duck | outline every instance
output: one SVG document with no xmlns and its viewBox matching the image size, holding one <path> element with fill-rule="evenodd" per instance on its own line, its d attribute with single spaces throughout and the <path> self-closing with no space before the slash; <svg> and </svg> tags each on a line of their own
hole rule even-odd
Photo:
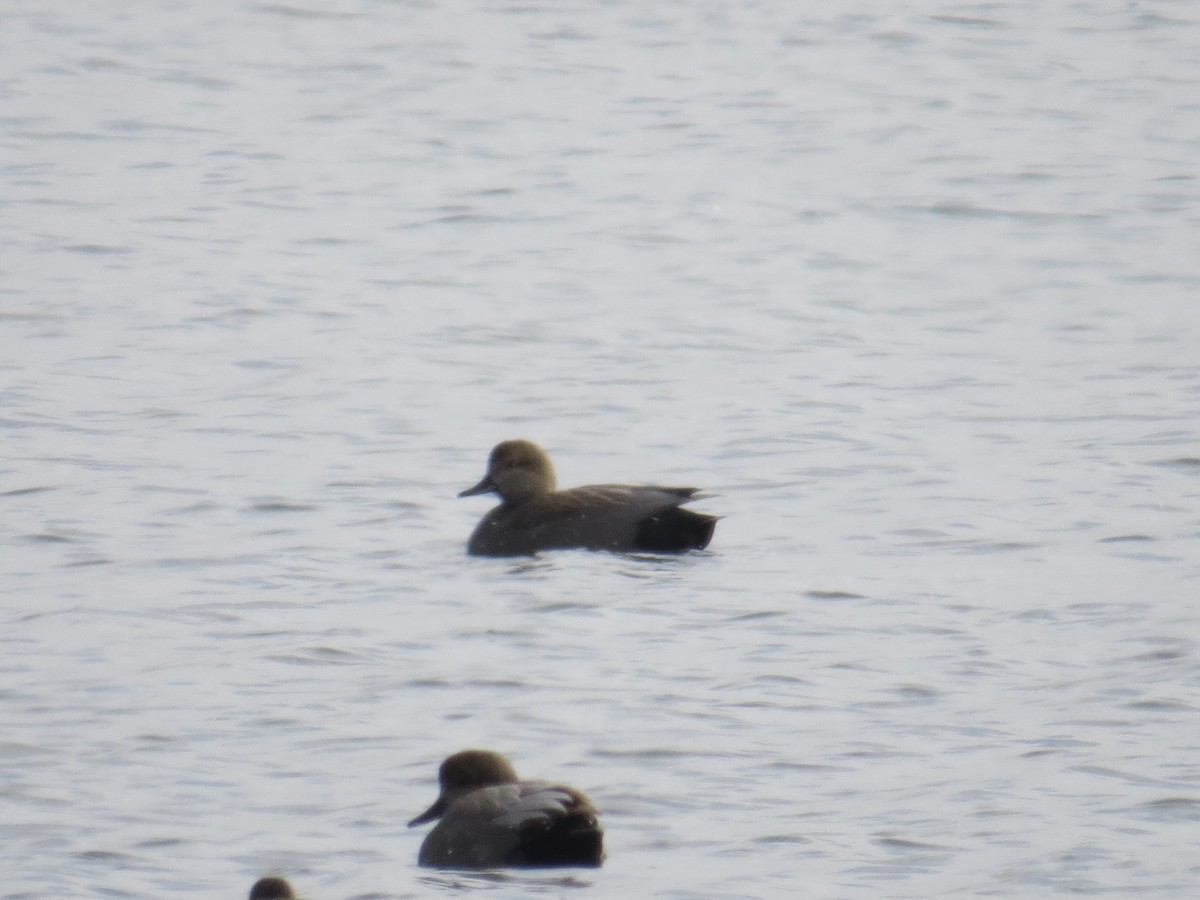
<svg viewBox="0 0 1200 900">
<path fill-rule="evenodd" d="M 281 877 L 270 876 L 261 878 L 252 886 L 249 896 L 249 900 L 295 900 L 295 896 L 289 883 Z"/>
<path fill-rule="evenodd" d="M 521 780 L 510 762 L 501 753 L 471 748 L 446 757 L 439 769 L 440 795 L 426 811 L 408 823 L 411 828 L 437 819 L 437 824 L 423 839 L 417 862 L 424 867 L 471 869 L 510 867 L 599 867 L 604 859 L 603 834 L 596 808 L 584 794 L 573 788 L 544 781 Z"/>
<path fill-rule="evenodd" d="M 698 498 L 698 488 L 651 485 L 602 484 L 557 490 L 555 471 L 547 453 L 532 441 L 520 439 L 499 442 L 490 453 L 486 474 L 477 484 L 459 493 L 460 498 L 495 492 L 502 500 L 478 524 L 468 542 L 468 554 L 482 556 L 531 555 L 544 550 L 573 548 L 622 552 L 680 553 L 707 548 L 719 517 L 683 508 L 683 504 Z"/>
</svg>

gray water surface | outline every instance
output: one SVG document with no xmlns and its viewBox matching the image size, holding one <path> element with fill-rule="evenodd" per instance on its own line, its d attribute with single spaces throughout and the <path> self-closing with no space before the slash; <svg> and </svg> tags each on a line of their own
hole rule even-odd
<svg viewBox="0 0 1200 900">
<path fill-rule="evenodd" d="M 347 0 L 326 5 L 10 3 L 0 64 L 0 673 L 0 897 L 242 897 L 259 874 L 281 872 L 311 899 L 458 895 L 629 897 L 1187 897 L 1200 888 L 1200 553 L 1200 182 L 1200 20 L 1192 3 L 956 4 L 418 3 Z M 454 497 L 480 477 L 491 445 L 515 436 L 545 445 L 565 485 L 620 480 L 697 484 L 713 495 L 698 506 L 723 516 L 710 551 L 671 559 L 565 552 L 521 561 L 466 558 L 464 542 L 488 501 Z M 419 830 L 404 825 L 432 801 L 439 760 L 470 745 L 505 751 L 523 774 L 576 784 L 602 809 L 610 859 L 597 871 L 460 875 L 418 869 Z"/>
</svg>

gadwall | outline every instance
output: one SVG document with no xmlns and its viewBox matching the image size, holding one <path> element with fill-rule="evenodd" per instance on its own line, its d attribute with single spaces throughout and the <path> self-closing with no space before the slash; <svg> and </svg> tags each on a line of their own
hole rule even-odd
<svg viewBox="0 0 1200 900">
<path fill-rule="evenodd" d="M 528 554 L 550 549 L 579 548 L 599 550 L 679 553 L 708 546 L 718 517 L 682 508 L 681 504 L 696 498 L 698 488 L 610 484 L 585 486 L 557 491 L 554 470 L 547 454 L 537 445 L 527 440 L 508 440 L 497 445 L 490 453 L 487 472 L 479 483 L 459 494 L 459 498 L 493 492 L 503 501 L 482 519 L 469 539 L 468 552 L 473 555 L 500 556 Z"/>
<path fill-rule="evenodd" d="M 259 879 L 253 886 L 249 895 L 249 900 L 294 900 L 295 896 L 289 883 L 283 878 L 270 876 Z"/>
<path fill-rule="evenodd" d="M 595 807 L 580 791 L 543 781 L 520 781 L 513 767 L 501 754 L 484 750 L 465 750 L 448 757 L 439 768 L 440 795 L 428 810 L 407 824 L 411 827 L 437 819 L 441 819 L 423 841 L 418 860 L 421 866 L 456 868 L 599 866 L 603 859 L 603 834 Z"/>
</svg>

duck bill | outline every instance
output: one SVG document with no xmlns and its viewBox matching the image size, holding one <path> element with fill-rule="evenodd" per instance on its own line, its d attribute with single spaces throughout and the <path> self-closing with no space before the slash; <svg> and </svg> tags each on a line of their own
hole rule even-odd
<svg viewBox="0 0 1200 900">
<path fill-rule="evenodd" d="M 423 813 L 409 822 L 408 827 L 413 827 L 431 821 L 440 817 L 445 811 L 447 804 L 444 797 L 439 797 L 431 807 Z"/>
<path fill-rule="evenodd" d="M 497 491 L 496 486 L 489 475 L 486 475 L 478 484 L 461 492 L 457 496 L 460 498 L 478 495 Z"/>
</svg>

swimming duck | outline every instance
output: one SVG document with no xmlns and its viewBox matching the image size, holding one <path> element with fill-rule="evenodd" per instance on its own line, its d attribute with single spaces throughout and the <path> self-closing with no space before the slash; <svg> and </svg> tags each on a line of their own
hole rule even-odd
<svg viewBox="0 0 1200 900">
<path fill-rule="evenodd" d="M 278 877 L 270 876 L 259 879 L 253 886 L 249 895 L 249 900 L 294 900 L 295 896 L 289 883 L 285 879 Z"/>
<path fill-rule="evenodd" d="M 439 768 L 440 795 L 431 807 L 407 824 L 411 827 L 439 819 L 421 845 L 418 861 L 421 866 L 452 868 L 599 866 L 603 859 L 603 834 L 596 809 L 583 794 L 573 788 L 542 781 L 521 780 L 508 760 L 497 752 L 483 750 L 465 750 L 449 756 Z"/>
<path fill-rule="evenodd" d="M 650 485 L 602 484 L 557 491 L 554 469 L 546 452 L 529 440 L 507 440 L 492 449 L 486 474 L 478 484 L 459 493 L 459 498 L 494 492 L 502 501 L 482 519 L 469 539 L 468 552 L 473 555 L 500 556 L 530 554 L 549 549 L 581 548 L 596 550 L 678 553 L 706 547 L 711 540 L 718 517 L 682 508 L 682 504 L 697 498 L 697 488 Z"/>
</svg>

